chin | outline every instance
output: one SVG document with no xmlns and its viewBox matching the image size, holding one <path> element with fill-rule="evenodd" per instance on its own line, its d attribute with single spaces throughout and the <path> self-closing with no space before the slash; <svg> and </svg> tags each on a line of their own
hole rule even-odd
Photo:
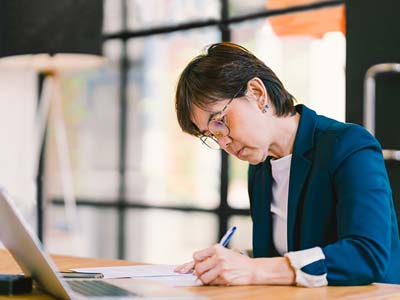
<svg viewBox="0 0 400 300">
<path fill-rule="evenodd" d="M 255 155 L 257 156 L 249 157 L 246 159 L 242 159 L 247 161 L 252 165 L 256 165 L 261 163 L 265 161 L 267 157 L 266 155 Z"/>
<path fill-rule="evenodd" d="M 264 153 L 260 151 L 256 151 L 252 150 L 254 151 L 246 151 L 240 155 L 231 154 L 237 158 L 243 161 L 247 161 L 248 163 L 252 165 L 256 165 L 263 162 L 266 159 L 267 155 L 264 155 Z"/>
<path fill-rule="evenodd" d="M 246 160 L 250 163 L 249 164 L 254 165 L 258 165 L 258 164 L 263 162 L 258 160 L 256 161 L 257 160 L 252 161 L 250 160 Z"/>
<path fill-rule="evenodd" d="M 244 161 L 246 161 L 250 164 L 252 165 L 256 165 L 262 162 L 263 161 L 259 159 L 254 157 L 245 157 L 241 158 L 238 158 Z"/>
</svg>

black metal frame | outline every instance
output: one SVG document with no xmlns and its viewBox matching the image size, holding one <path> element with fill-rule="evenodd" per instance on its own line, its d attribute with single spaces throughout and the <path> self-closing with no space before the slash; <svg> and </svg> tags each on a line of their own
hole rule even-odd
<svg viewBox="0 0 400 300">
<path fill-rule="evenodd" d="M 127 31 L 126 0 L 122 0 L 123 24 L 125 29 L 116 33 L 104 35 L 104 41 L 115 39 L 123 41 L 121 64 L 120 85 L 120 99 L 119 148 L 119 180 L 118 201 L 108 201 L 96 202 L 89 199 L 77 199 L 78 206 L 88 206 L 100 208 L 115 208 L 118 212 L 118 258 L 125 259 L 125 213 L 126 209 L 160 209 L 190 212 L 203 212 L 217 214 L 219 221 L 219 236 L 223 235 L 227 229 L 228 220 L 231 216 L 240 215 L 245 216 L 249 215 L 249 209 L 236 209 L 229 206 L 228 201 L 229 165 L 228 160 L 228 156 L 225 152 L 221 152 L 220 193 L 220 203 L 218 207 L 214 209 L 206 209 L 190 206 L 162 206 L 141 204 L 140 201 L 134 202 L 126 202 L 126 177 L 127 145 L 128 134 L 127 131 L 128 117 L 127 110 L 127 76 L 130 65 L 127 55 L 127 42 L 129 39 L 158 34 L 162 34 L 199 28 L 213 26 L 218 26 L 221 33 L 221 41 L 231 41 L 231 33 L 230 24 L 261 18 L 329 7 L 341 5 L 345 2 L 343 0 L 325 1 L 290 7 L 282 9 L 270 10 L 266 10 L 252 14 L 233 17 L 229 17 L 229 0 L 221 0 L 220 20 L 208 19 L 210 20 L 190 22 L 178 25 L 153 28 L 134 31 Z M 38 212 L 38 228 L 43 228 L 43 211 L 41 208 Z M 64 205 L 63 199 L 52 199 L 52 203 L 56 205 Z M 43 177 L 39 173 L 38 178 Z"/>
</svg>

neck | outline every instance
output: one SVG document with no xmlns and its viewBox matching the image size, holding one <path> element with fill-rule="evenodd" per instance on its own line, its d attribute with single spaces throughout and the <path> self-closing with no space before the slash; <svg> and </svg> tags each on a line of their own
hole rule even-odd
<svg viewBox="0 0 400 300">
<path fill-rule="evenodd" d="M 269 151 L 269 155 L 275 158 L 280 158 L 288 155 L 293 152 L 293 147 L 300 119 L 300 114 L 296 113 L 295 115 L 286 117 L 276 117 L 274 127 L 276 128 L 275 133 L 274 140 L 271 144 Z"/>
</svg>

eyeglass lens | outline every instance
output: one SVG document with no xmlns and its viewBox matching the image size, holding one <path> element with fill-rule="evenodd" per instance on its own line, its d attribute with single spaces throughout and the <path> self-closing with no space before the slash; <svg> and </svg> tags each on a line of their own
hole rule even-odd
<svg viewBox="0 0 400 300">
<path fill-rule="evenodd" d="M 225 123 L 221 120 L 211 120 L 208 126 L 209 131 L 213 134 L 214 137 L 218 139 L 225 136 L 229 135 L 229 130 Z"/>
</svg>

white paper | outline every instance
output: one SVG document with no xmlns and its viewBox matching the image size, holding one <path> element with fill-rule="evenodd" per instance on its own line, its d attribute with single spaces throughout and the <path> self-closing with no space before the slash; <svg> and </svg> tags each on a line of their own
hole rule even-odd
<svg viewBox="0 0 400 300">
<path fill-rule="evenodd" d="M 125 266 L 107 267 L 85 268 L 76 268 L 70 269 L 77 272 L 98 273 L 102 273 L 105 279 L 116 278 L 136 278 L 147 279 L 160 282 L 170 286 L 197 286 L 201 285 L 200 279 L 198 281 L 196 276 L 192 274 L 183 274 L 177 273 L 173 271 L 176 267 L 175 265 L 138 265 L 134 266 Z"/>
<path fill-rule="evenodd" d="M 144 277 L 141 279 L 155 281 L 162 284 L 173 287 L 188 287 L 199 286 L 203 285 L 201 281 L 195 276 L 192 274 L 181 274 L 177 276 L 162 276 Z"/>
</svg>

